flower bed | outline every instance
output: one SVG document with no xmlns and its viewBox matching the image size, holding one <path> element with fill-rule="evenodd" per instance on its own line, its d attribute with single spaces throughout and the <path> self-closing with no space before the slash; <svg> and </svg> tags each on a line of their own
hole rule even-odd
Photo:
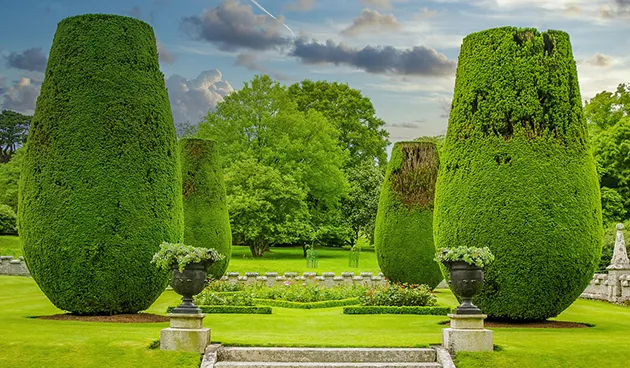
<svg viewBox="0 0 630 368">
<path fill-rule="evenodd" d="M 208 314 L 272 314 L 272 308 L 267 306 L 242 306 L 220 305 L 198 305 L 202 312 Z M 167 312 L 169 313 L 177 307 L 172 306 L 167 308 Z"/>
<path fill-rule="evenodd" d="M 355 305 L 361 304 L 358 298 L 349 298 L 347 299 L 337 300 L 333 300 L 314 302 L 294 302 L 282 300 L 266 299 L 254 299 L 256 304 L 277 307 L 287 308 L 308 309 L 328 308 L 344 306 Z"/>
</svg>

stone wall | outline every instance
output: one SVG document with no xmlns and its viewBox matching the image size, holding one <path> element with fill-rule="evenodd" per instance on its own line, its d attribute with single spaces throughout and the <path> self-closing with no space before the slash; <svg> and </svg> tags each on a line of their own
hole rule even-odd
<svg viewBox="0 0 630 368">
<path fill-rule="evenodd" d="M 267 284 L 268 286 L 281 285 L 290 282 L 297 282 L 310 284 L 317 283 L 326 287 L 332 287 L 338 285 L 346 285 L 361 284 L 369 286 L 376 285 L 385 285 L 387 281 L 380 272 L 376 277 L 370 272 L 363 272 L 356 276 L 354 272 L 344 272 L 338 276 L 331 272 L 324 272 L 320 277 L 314 272 L 306 272 L 299 276 L 296 272 L 285 272 L 283 276 L 275 272 L 268 272 L 264 275 L 260 275 L 256 272 L 248 272 L 244 275 L 241 275 L 237 272 L 228 272 L 221 280 L 234 283 L 238 282 L 246 284 L 250 284 L 259 282 Z"/>
<path fill-rule="evenodd" d="M 630 303 L 630 263 L 627 254 L 624 237 L 622 231 L 624 228 L 623 224 L 618 224 L 614 250 L 610 265 L 607 268 L 608 273 L 604 274 L 595 274 L 589 285 L 581 295 L 582 298 L 601 300 L 617 303 Z"/>
<path fill-rule="evenodd" d="M 0 275 L 2 275 L 31 276 L 27 268 L 23 258 L 21 256 L 17 259 L 15 259 L 11 256 L 0 256 Z"/>
</svg>

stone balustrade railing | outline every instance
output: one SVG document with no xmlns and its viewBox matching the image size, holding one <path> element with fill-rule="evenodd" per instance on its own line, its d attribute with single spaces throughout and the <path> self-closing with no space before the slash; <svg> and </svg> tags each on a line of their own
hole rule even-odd
<svg viewBox="0 0 630 368">
<path fill-rule="evenodd" d="M 268 272 L 262 275 L 256 272 L 248 272 L 241 276 L 238 272 L 228 272 L 221 280 L 234 283 L 238 282 L 246 284 L 263 283 L 270 287 L 276 285 L 282 285 L 286 283 L 296 282 L 308 284 L 312 284 L 317 283 L 325 287 L 331 287 L 339 285 L 350 285 L 359 284 L 369 286 L 386 284 L 387 281 L 381 272 L 376 276 L 369 272 L 361 272 L 358 276 L 353 272 L 343 272 L 338 276 L 332 272 L 325 272 L 319 276 L 314 272 L 306 272 L 299 276 L 297 272 L 285 272 L 282 276 L 275 272 Z"/>
<path fill-rule="evenodd" d="M 0 256 L 0 275 L 30 276 L 29 272 L 24 261 L 24 258 L 20 256 L 18 259 L 14 259 L 14 257 L 10 256 Z"/>
</svg>

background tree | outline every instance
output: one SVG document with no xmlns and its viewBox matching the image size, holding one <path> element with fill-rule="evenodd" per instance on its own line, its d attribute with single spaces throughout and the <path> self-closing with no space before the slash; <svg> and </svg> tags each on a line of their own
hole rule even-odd
<svg viewBox="0 0 630 368">
<path fill-rule="evenodd" d="M 346 84 L 336 82 L 320 81 L 307 80 L 291 85 L 288 89 L 289 95 L 297 104 L 300 111 L 306 112 L 311 109 L 321 112 L 328 120 L 332 124 L 337 127 L 339 134 L 338 138 L 341 146 L 349 152 L 349 159 L 346 163 L 348 167 L 353 167 L 370 160 L 377 161 L 383 168 L 387 162 L 386 148 L 389 143 L 387 139 L 389 134 L 383 127 L 385 122 L 377 117 L 373 106 L 369 98 L 362 95 L 358 90 L 351 88 Z"/>
<path fill-rule="evenodd" d="M 8 162 L 0 165 L 0 204 L 8 205 L 17 213 L 18 201 L 18 191 L 21 168 L 25 152 L 25 147 L 21 147 L 16 150 Z"/>
<path fill-rule="evenodd" d="M 5 110 L 0 113 L 0 163 L 5 163 L 10 160 L 17 148 L 21 147 L 25 143 L 30 123 L 32 117 L 8 110 Z"/>
<path fill-rule="evenodd" d="M 599 93 L 593 98 L 586 103 L 584 110 L 585 116 L 590 125 L 594 127 L 596 131 L 605 130 L 613 126 L 622 118 L 630 115 L 630 83 L 625 84 L 621 83 L 617 88 L 615 92 L 604 91 Z"/>
<path fill-rule="evenodd" d="M 314 110 L 300 111 L 283 86 L 266 76 L 257 76 L 249 83 L 245 83 L 242 89 L 227 96 L 199 125 L 196 136 L 214 140 L 223 162 L 233 235 L 235 239 L 243 239 L 251 248 L 253 243 L 259 257 L 267 246 L 286 241 L 310 242 L 323 229 L 335 225 L 331 219 L 342 219 L 340 212 L 340 201 L 347 191 L 347 180 L 343 171 L 346 155 L 337 142 L 338 131 L 323 115 Z M 240 192 L 240 188 L 246 188 L 253 185 L 261 191 L 280 187 L 277 183 L 283 183 L 292 188 L 291 201 L 302 198 L 307 209 L 308 216 L 303 215 L 304 207 L 296 205 L 256 205 L 256 211 L 246 211 L 240 204 L 249 202 L 258 203 L 261 198 L 266 198 L 263 202 L 271 202 L 267 194 L 256 197 L 254 193 Z M 287 219 L 291 224 L 296 219 L 308 219 L 312 231 L 301 230 L 293 232 L 294 226 L 270 228 L 260 233 L 255 228 L 256 222 L 238 217 L 247 215 L 259 219 L 263 216 L 275 216 L 273 210 L 285 207 Z M 263 169 L 278 171 L 264 180 L 257 178 L 258 182 L 242 182 Z M 252 170 L 252 172 L 234 173 L 235 170 Z M 300 191 L 305 193 L 304 197 L 299 196 Z"/>
<path fill-rule="evenodd" d="M 347 169 L 349 186 L 348 196 L 343 201 L 342 212 L 347 215 L 347 220 L 350 224 L 356 238 L 362 235 L 366 236 L 371 244 L 373 244 L 374 238 L 374 229 L 378 206 L 379 197 L 384 176 L 382 171 L 372 159 L 367 159 L 355 166 Z"/>
</svg>

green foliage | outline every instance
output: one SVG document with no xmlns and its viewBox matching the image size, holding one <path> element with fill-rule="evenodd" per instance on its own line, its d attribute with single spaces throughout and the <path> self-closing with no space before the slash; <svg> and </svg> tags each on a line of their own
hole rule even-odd
<svg viewBox="0 0 630 368">
<path fill-rule="evenodd" d="M 374 230 L 378 206 L 379 197 L 383 181 L 383 174 L 381 169 L 376 166 L 373 160 L 369 161 L 363 161 L 353 167 L 347 168 L 349 187 L 349 191 L 347 196 L 342 202 L 342 211 L 354 232 L 357 239 L 362 233 L 370 240 L 370 244 L 373 244 L 374 238 Z"/>
<path fill-rule="evenodd" d="M 219 155 L 223 160 L 230 217 L 234 238 L 249 246 L 254 256 L 261 256 L 271 245 L 311 242 L 323 228 L 332 229 L 342 222 L 340 201 L 347 191 L 347 181 L 343 171 L 346 155 L 337 143 L 337 128 L 330 124 L 323 115 L 313 110 L 300 111 L 283 86 L 273 81 L 267 76 L 257 76 L 237 92 L 230 94 L 206 118 L 199 126 L 196 137 L 213 139 L 216 143 Z"/>
<path fill-rule="evenodd" d="M 443 278 L 437 264 L 434 260 L 435 249 L 433 239 L 433 203 L 435 180 L 438 168 L 438 155 L 434 144 L 430 142 L 397 142 L 393 148 L 391 159 L 387 169 L 380 197 L 375 229 L 375 249 L 380 268 L 386 277 L 393 282 L 416 284 L 425 284 L 434 289 Z"/>
<path fill-rule="evenodd" d="M 221 277 L 226 272 L 231 256 L 232 236 L 230 225 L 223 174 L 213 142 L 201 139 L 182 138 L 179 143 L 182 170 L 184 222 L 184 243 L 199 247 L 212 248 L 225 257 L 211 265 L 208 271 L 209 276 L 216 279 Z"/>
<path fill-rule="evenodd" d="M 179 243 L 175 244 L 166 242 L 163 242 L 160 246 L 159 250 L 154 254 L 151 263 L 155 264 L 160 269 L 168 271 L 177 268 L 181 273 L 187 265 L 194 263 L 213 263 L 221 260 L 225 257 L 212 248 L 196 247 Z"/>
<path fill-rule="evenodd" d="M 17 235 L 17 216 L 12 208 L 4 204 L 0 204 L 0 234 L 7 235 Z"/>
<path fill-rule="evenodd" d="M 592 126 L 596 127 L 596 131 L 605 130 L 615 125 L 621 119 L 630 115 L 630 84 L 623 84 L 619 84 L 615 92 L 604 91 L 599 93 L 593 98 L 587 102 L 584 108 L 585 117 Z"/>
<path fill-rule="evenodd" d="M 403 314 L 426 315 L 439 315 L 444 316 L 451 313 L 451 308 L 442 306 L 350 306 L 343 308 L 343 314 Z"/>
<path fill-rule="evenodd" d="M 389 143 L 387 139 L 389 134 L 384 128 L 385 122 L 377 117 L 373 106 L 369 98 L 362 95 L 360 91 L 338 82 L 318 81 L 307 80 L 291 85 L 288 89 L 289 96 L 296 102 L 300 111 L 306 112 L 313 110 L 320 112 L 331 124 L 337 128 L 340 134 L 338 135 L 339 145 L 349 153 L 349 160 L 346 167 L 352 168 L 359 166 L 364 162 L 371 162 L 378 161 L 381 167 L 384 167 L 387 161 L 386 148 Z"/>
<path fill-rule="evenodd" d="M 256 304 L 269 306 L 276 307 L 286 308 L 307 309 L 311 309 L 330 308 L 344 306 L 361 304 L 357 298 L 346 298 L 348 299 L 334 300 L 330 300 L 314 302 L 294 302 L 282 300 L 266 299 L 255 299 Z"/>
<path fill-rule="evenodd" d="M 220 293 L 229 292 L 236 292 L 245 290 L 245 285 L 239 282 L 233 282 L 218 280 L 214 280 L 210 279 L 208 286 L 203 291 L 222 292 Z"/>
<path fill-rule="evenodd" d="M 254 306 L 254 300 L 252 295 L 248 293 L 239 293 L 219 294 L 215 292 L 205 289 L 199 294 L 194 297 L 194 303 L 200 305 L 220 305 L 243 306 Z"/>
<path fill-rule="evenodd" d="M 209 314 L 272 314 L 272 308 L 267 306 L 242 306 L 220 305 L 212 306 L 202 305 L 198 305 L 198 308 L 200 308 L 202 313 Z M 171 313 L 177 306 L 171 306 L 167 308 L 167 313 Z"/>
<path fill-rule="evenodd" d="M 265 284 L 254 284 L 246 288 L 244 292 L 251 293 L 256 299 L 264 299 L 283 300 L 291 302 L 300 302 L 305 303 L 346 299 L 351 298 L 356 298 L 362 295 L 371 288 L 360 285 L 339 285 L 332 287 L 323 287 L 316 283 L 304 285 L 297 283 L 287 281 L 284 285 L 269 287 Z"/>
<path fill-rule="evenodd" d="M 436 303 L 436 298 L 432 293 L 428 286 L 424 285 L 389 284 L 384 287 L 378 287 L 367 290 L 360 298 L 361 305 L 366 306 L 434 306 Z"/>
<path fill-rule="evenodd" d="M 615 124 L 599 134 L 595 136 L 593 144 L 594 148 L 593 152 L 598 166 L 601 187 L 615 190 L 623 202 L 623 206 L 625 210 L 625 214 L 623 218 L 617 220 L 625 219 L 630 210 L 630 160 L 628 160 L 630 153 L 630 117 L 623 117 Z M 602 201 L 608 221 L 612 217 L 619 216 L 622 212 L 618 207 L 618 203 L 619 197 L 612 192 L 602 190 Z"/>
<path fill-rule="evenodd" d="M 559 31 L 540 33 L 534 29 L 504 27 L 471 34 L 464 39 L 460 54 L 453 103 L 445 142 L 440 157 L 440 169 L 436 189 L 434 230 L 436 247 L 467 246 L 488 246 L 497 259 L 485 269 L 484 289 L 474 302 L 490 317 L 517 320 L 542 320 L 557 315 L 574 301 L 589 283 L 601 252 L 602 230 L 600 196 L 595 165 L 589 149 L 586 123 L 583 115 L 577 75 L 568 35 Z"/>
<path fill-rule="evenodd" d="M 28 131 L 32 116 L 27 116 L 13 111 L 5 110 L 0 113 L 0 163 L 6 163 L 11 159 L 15 151 L 26 142 Z"/>
<path fill-rule="evenodd" d="M 447 248 L 441 248 L 436 251 L 436 261 L 444 263 L 450 262 L 463 261 L 470 265 L 474 265 L 478 267 L 484 267 L 493 262 L 495 258 L 488 247 L 475 247 L 459 246 L 461 247 Z"/>
<path fill-rule="evenodd" d="M 78 314 L 106 314 L 133 313 L 148 308 L 165 289 L 169 275 L 149 264 L 160 242 L 182 242 L 183 226 L 180 167 L 175 131 L 163 75 L 160 71 L 154 34 L 149 24 L 127 17 L 96 14 L 66 18 L 59 23 L 51 49 L 46 73 L 29 133 L 20 182 L 18 226 L 28 268 L 43 292 L 58 308 Z"/>
<path fill-rule="evenodd" d="M 602 214 L 604 224 L 615 223 L 621 221 L 626 218 L 627 211 L 626 211 L 624 198 L 619 193 L 616 189 L 612 189 L 607 187 L 601 187 L 601 192 Z"/>
<path fill-rule="evenodd" d="M 21 168 L 26 148 L 18 148 L 13 154 L 10 160 L 6 163 L 0 165 L 0 204 L 4 204 L 10 206 L 15 211 L 17 211 L 18 205 L 18 191 Z"/>
</svg>

